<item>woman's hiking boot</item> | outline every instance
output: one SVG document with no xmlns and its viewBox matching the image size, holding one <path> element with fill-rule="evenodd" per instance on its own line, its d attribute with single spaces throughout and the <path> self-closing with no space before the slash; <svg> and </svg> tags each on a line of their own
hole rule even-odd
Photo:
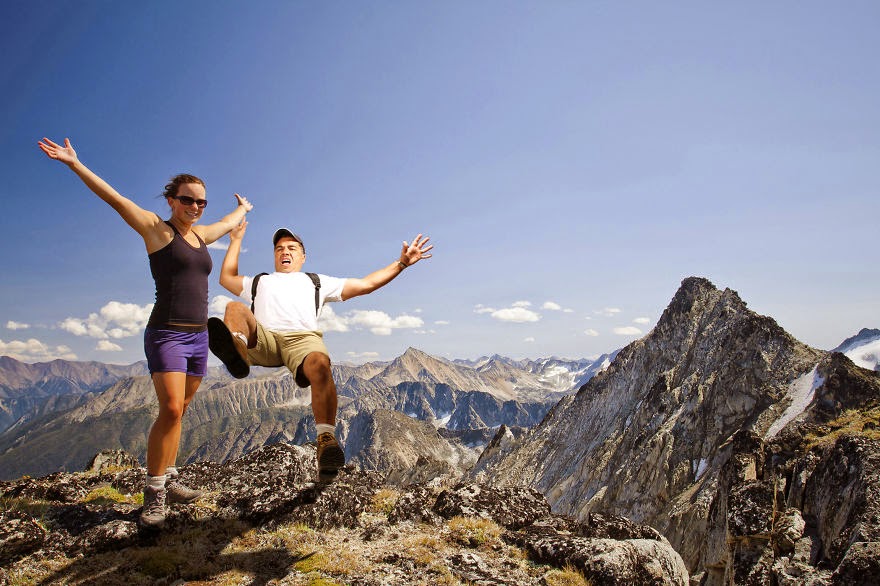
<svg viewBox="0 0 880 586">
<path fill-rule="evenodd" d="M 167 481 L 165 486 L 166 494 L 166 499 L 168 503 L 191 504 L 203 495 L 203 491 L 190 488 L 180 482 L 176 477 L 172 477 Z"/>
<path fill-rule="evenodd" d="M 165 507 L 166 492 L 165 488 L 154 489 L 148 486 L 144 490 L 144 504 L 139 517 L 139 523 L 142 527 L 158 529 L 163 527 L 166 518 Z"/>
</svg>

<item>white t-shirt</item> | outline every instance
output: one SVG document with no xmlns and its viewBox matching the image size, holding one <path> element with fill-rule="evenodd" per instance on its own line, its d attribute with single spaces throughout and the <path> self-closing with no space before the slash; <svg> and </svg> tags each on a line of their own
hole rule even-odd
<svg viewBox="0 0 880 586">
<path fill-rule="evenodd" d="M 254 308 L 255 317 L 265 328 L 278 331 L 318 331 L 318 320 L 315 309 L 315 287 L 308 275 L 301 272 L 286 273 L 274 272 L 262 276 L 259 281 Z M 319 275 L 321 285 L 319 291 L 321 308 L 327 302 L 342 301 L 342 293 L 346 279 L 326 276 Z M 253 277 L 243 276 L 243 291 L 238 295 L 248 303 L 252 303 L 251 292 Z"/>
</svg>

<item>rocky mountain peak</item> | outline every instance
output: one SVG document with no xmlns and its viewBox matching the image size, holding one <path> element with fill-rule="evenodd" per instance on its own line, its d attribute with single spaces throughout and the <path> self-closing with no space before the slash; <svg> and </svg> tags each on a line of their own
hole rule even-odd
<svg viewBox="0 0 880 586">
<path fill-rule="evenodd" d="M 834 352 L 846 353 L 853 348 L 873 341 L 880 340 L 880 329 L 862 328 L 857 334 L 846 339 L 838 346 L 831 351 Z"/>
<path fill-rule="evenodd" d="M 694 528 L 694 517 L 704 517 L 714 488 L 712 480 L 728 456 L 730 439 L 744 428 L 762 436 L 794 401 L 792 383 L 815 368 L 824 354 L 795 340 L 770 318 L 751 312 L 734 290 L 720 291 L 706 279 L 693 277 L 684 280 L 652 332 L 621 350 L 610 367 L 583 386 L 576 396 L 557 403 L 542 423 L 487 462 L 480 461 L 480 469 L 492 483 L 530 486 L 545 493 L 556 511 L 581 517 L 594 512 L 622 514 L 660 529 L 679 550 L 690 567 L 696 566 L 703 537 Z"/>
</svg>

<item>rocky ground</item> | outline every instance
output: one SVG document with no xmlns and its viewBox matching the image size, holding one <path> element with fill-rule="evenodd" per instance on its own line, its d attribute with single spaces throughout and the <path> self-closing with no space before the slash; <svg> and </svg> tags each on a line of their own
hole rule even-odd
<svg viewBox="0 0 880 586">
<path fill-rule="evenodd" d="M 688 584 L 688 574 L 681 559 L 658 532 L 617 517 L 595 515 L 583 523 L 553 514 L 539 492 L 522 488 L 493 489 L 473 483 L 444 487 L 441 482 L 392 489 L 378 475 L 348 468 L 329 486 L 312 484 L 314 449 L 277 443 L 225 464 L 202 463 L 180 468 L 183 481 L 208 491 L 197 503 L 188 506 L 172 505 L 166 526 L 162 531 L 140 531 L 136 524 L 144 472 L 121 454 L 97 462 L 93 471 L 0 483 L 0 584 L 256 584 L 313 585 L 508 584 L 512 585 L 613 584 Z"/>
</svg>

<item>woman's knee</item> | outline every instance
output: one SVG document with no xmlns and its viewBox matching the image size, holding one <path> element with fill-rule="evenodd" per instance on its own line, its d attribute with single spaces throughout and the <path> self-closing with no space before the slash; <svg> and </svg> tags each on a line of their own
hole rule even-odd
<svg viewBox="0 0 880 586">
<path fill-rule="evenodd" d="M 180 421 L 186 409 L 186 405 L 184 401 L 168 401 L 159 405 L 159 419 L 168 422 Z"/>
</svg>

